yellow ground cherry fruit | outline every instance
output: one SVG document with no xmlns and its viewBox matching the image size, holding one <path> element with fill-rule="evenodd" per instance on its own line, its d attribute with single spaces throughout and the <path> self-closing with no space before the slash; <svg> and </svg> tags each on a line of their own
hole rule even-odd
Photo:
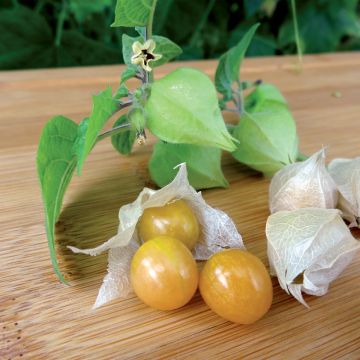
<svg viewBox="0 0 360 360">
<path fill-rule="evenodd" d="M 160 207 L 146 208 L 138 223 L 138 232 L 141 239 L 144 242 L 160 235 L 166 235 L 182 241 L 191 251 L 199 238 L 199 224 L 195 215 L 191 209 L 184 200 L 177 200 Z"/>
<path fill-rule="evenodd" d="M 248 324 L 255 322 L 267 313 L 271 305 L 273 293 L 271 279 L 263 263 L 255 256 L 248 252 L 237 249 L 228 249 L 213 255 L 206 263 L 200 275 L 199 286 L 200 292 L 204 300 L 211 309 L 220 316 L 235 323 Z"/>
<path fill-rule="evenodd" d="M 196 290 L 198 285 L 198 272 L 196 264 L 189 249 L 179 240 L 166 236 L 159 236 L 144 243 L 135 254 L 132 260 L 131 267 L 131 283 L 136 294 L 143 302 L 151 307 L 161 310 L 172 310 L 181 307 L 190 301 Z"/>
</svg>

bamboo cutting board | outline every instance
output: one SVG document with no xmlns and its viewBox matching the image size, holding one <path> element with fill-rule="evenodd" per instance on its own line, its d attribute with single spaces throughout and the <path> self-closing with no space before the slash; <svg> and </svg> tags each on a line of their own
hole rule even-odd
<svg viewBox="0 0 360 360">
<path fill-rule="evenodd" d="M 236 325 L 223 320 L 209 310 L 197 294 L 187 306 L 176 311 L 162 312 L 148 308 L 132 295 L 122 300 L 116 300 L 96 311 L 91 310 L 107 266 L 106 254 L 96 257 L 72 254 L 65 245 L 88 247 L 102 243 L 116 232 L 118 207 L 134 200 L 143 187 L 150 184 L 147 169 L 147 164 L 153 139 L 128 157 L 120 156 L 113 150 L 109 141 L 98 144 L 88 159 L 81 178 L 75 176 L 66 195 L 62 214 L 56 228 L 60 263 L 72 286 L 61 285 L 53 273 L 47 247 L 39 189 L 35 169 L 35 155 L 40 132 L 47 119 L 59 113 L 79 121 L 91 111 L 91 96 L 109 84 L 115 87 L 122 67 L 116 66 L 51 70 L 0 72 L 0 223 L 0 359 L 260 359 L 360 359 L 360 254 L 332 285 L 328 294 L 322 297 L 304 296 L 312 309 L 307 309 L 285 293 L 274 278 L 274 302 L 268 315 L 255 324 L 246 326 Z M 262 79 L 278 86 L 286 96 L 297 121 L 301 150 L 310 155 L 324 145 L 329 145 L 329 158 L 360 156 L 359 136 L 360 130 L 360 53 L 305 56 L 302 74 L 297 71 L 294 57 L 250 59 L 244 62 L 242 77 L 248 80 Z M 267 202 L 268 180 L 235 162 L 230 156 L 225 155 L 223 161 L 224 172 L 230 183 L 230 188 L 204 191 L 204 197 L 209 203 L 224 210 L 234 219 L 248 249 L 267 263 L 264 229 L 268 213 Z M 197 67 L 213 77 L 216 61 L 168 64 L 156 73 L 160 76 L 182 65 Z M 232 114 L 227 121 L 237 121 Z"/>
</svg>

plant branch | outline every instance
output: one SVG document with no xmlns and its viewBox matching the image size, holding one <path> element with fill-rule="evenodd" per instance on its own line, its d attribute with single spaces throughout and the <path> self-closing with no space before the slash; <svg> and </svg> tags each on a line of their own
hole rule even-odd
<svg viewBox="0 0 360 360">
<path fill-rule="evenodd" d="M 149 21 L 146 27 L 145 28 L 145 41 L 152 38 L 153 22 L 154 15 L 156 7 L 157 1 L 158 0 L 153 0 L 153 2 L 149 17 Z M 153 82 L 153 72 L 149 73 L 146 70 L 145 73 L 145 83 L 149 83 Z"/>
<path fill-rule="evenodd" d="M 149 17 L 149 21 L 146 27 L 146 40 L 151 38 L 152 36 L 153 24 L 153 20 L 156 6 L 157 2 L 157 0 L 153 0 L 152 8 L 151 8 Z"/>
<path fill-rule="evenodd" d="M 127 107 L 132 105 L 133 103 L 133 101 L 131 100 L 130 100 L 123 102 L 119 101 L 118 105 L 118 109 L 115 112 L 119 111 Z"/>
<path fill-rule="evenodd" d="M 61 11 L 59 17 L 57 21 L 56 35 L 55 40 L 55 45 L 56 47 L 60 47 L 61 43 L 63 29 L 64 23 L 66 17 L 67 11 L 67 7 L 66 0 L 63 0 L 62 2 L 62 6 Z"/>
<path fill-rule="evenodd" d="M 130 123 L 126 123 L 115 127 L 102 133 L 99 135 L 98 136 L 96 142 L 98 142 L 106 138 L 123 132 L 127 131 L 131 128 L 131 124 Z"/>
</svg>

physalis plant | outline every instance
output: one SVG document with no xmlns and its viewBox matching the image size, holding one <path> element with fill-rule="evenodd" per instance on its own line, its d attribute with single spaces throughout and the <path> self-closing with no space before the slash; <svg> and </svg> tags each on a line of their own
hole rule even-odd
<svg viewBox="0 0 360 360">
<path fill-rule="evenodd" d="M 263 173 L 270 175 L 284 166 L 296 160 L 298 154 L 296 128 L 284 98 L 274 86 L 259 82 L 251 83 L 240 80 L 239 71 L 244 56 L 258 25 L 253 25 L 236 46 L 221 56 L 215 78 L 215 87 L 207 75 L 196 69 L 182 66 L 158 80 L 153 81 L 153 74 L 157 67 L 163 65 L 181 54 L 181 48 L 169 39 L 152 33 L 152 26 L 157 0 L 117 0 L 113 27 L 134 27 L 138 34 L 137 38 L 123 34 L 123 55 L 126 68 L 121 74 L 119 86 L 115 91 L 109 87 L 94 96 L 91 114 L 78 124 L 63 115 L 56 116 L 49 120 L 42 131 L 37 154 L 37 165 L 46 217 L 46 228 L 51 257 L 55 272 L 61 281 L 65 280 L 58 267 L 55 248 L 54 227 L 59 216 L 64 194 L 75 170 L 80 175 L 86 158 L 98 142 L 110 136 L 115 149 L 123 155 L 130 154 L 135 141 L 141 144 L 145 142 L 147 131 L 159 138 L 154 147 L 149 164 L 149 172 L 154 182 L 161 187 L 169 183 L 177 175 L 174 166 L 186 161 L 191 185 L 196 188 L 227 187 L 228 183 L 221 170 L 221 150 L 230 151 L 237 160 Z M 232 111 L 239 114 L 241 120 L 234 128 L 226 127 L 221 111 Z M 102 132 L 103 127 L 116 113 L 120 113 L 111 130 Z M 135 90 L 130 90 L 125 83 L 130 79 L 136 79 L 140 82 Z M 243 91 L 249 87 L 254 90 L 244 98 Z"/>
</svg>

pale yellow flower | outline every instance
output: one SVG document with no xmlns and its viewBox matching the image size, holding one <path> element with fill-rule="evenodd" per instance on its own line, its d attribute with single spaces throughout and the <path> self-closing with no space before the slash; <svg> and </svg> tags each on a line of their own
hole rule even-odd
<svg viewBox="0 0 360 360">
<path fill-rule="evenodd" d="M 157 54 L 153 53 L 154 50 L 156 46 L 155 42 L 151 39 L 149 39 L 143 44 L 142 44 L 138 41 L 134 42 L 132 46 L 133 54 L 131 58 L 132 65 L 133 64 L 140 65 L 145 71 L 150 72 L 152 71 L 151 67 L 149 66 L 149 62 L 159 60 L 162 56 L 161 54 Z"/>
</svg>

